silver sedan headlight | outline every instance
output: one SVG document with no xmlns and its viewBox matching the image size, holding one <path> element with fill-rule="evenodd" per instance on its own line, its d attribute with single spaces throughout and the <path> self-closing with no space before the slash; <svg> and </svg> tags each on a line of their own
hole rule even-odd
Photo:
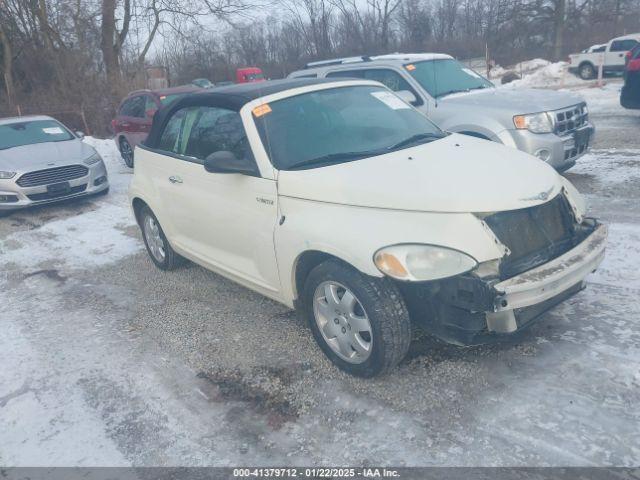
<svg viewBox="0 0 640 480">
<path fill-rule="evenodd" d="M 402 244 L 383 248 L 377 251 L 374 256 L 374 262 L 377 268 L 384 274 L 398 280 L 409 281 L 427 281 L 447 278 L 467 272 L 478 266 L 476 260 L 470 256 L 460 251 L 438 246 L 418 244 Z"/>
<path fill-rule="evenodd" d="M 513 117 L 514 124 L 517 129 L 525 129 L 530 131 L 533 133 L 552 133 L 554 126 L 551 118 L 549 114 L 545 112 L 540 113 L 521 115 L 517 115 Z"/>
<path fill-rule="evenodd" d="M 102 161 L 102 159 L 100 155 L 97 152 L 88 158 L 84 160 L 84 164 L 87 165 L 92 165 Z"/>
<path fill-rule="evenodd" d="M 13 178 L 16 174 L 16 172 L 0 171 L 0 179 L 9 179 Z"/>
</svg>

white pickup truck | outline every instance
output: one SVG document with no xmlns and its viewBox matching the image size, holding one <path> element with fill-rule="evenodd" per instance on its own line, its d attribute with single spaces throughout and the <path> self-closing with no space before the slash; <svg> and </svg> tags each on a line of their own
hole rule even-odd
<svg viewBox="0 0 640 480">
<path fill-rule="evenodd" d="M 602 48 L 591 48 L 584 52 L 569 55 L 569 71 L 578 74 L 580 78 L 587 80 L 595 78 L 601 65 L 603 69 L 603 74 L 621 72 L 624 70 L 626 53 L 634 48 L 640 41 L 640 33 L 636 33 L 615 38 L 611 40 Z"/>
</svg>

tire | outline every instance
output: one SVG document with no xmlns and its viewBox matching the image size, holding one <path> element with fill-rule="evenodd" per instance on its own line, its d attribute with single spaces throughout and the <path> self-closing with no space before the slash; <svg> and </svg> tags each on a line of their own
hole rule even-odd
<svg viewBox="0 0 640 480">
<path fill-rule="evenodd" d="M 174 270 L 182 265 L 186 260 L 175 252 L 170 245 L 156 217 L 148 206 L 144 206 L 141 210 L 139 216 L 139 222 L 142 234 L 147 251 L 152 261 L 159 269 L 167 271 Z M 157 232 L 157 238 L 154 233 Z"/>
<path fill-rule="evenodd" d="M 134 167 L 134 161 L 133 150 L 130 145 L 126 138 L 122 137 L 119 142 L 119 150 L 124 162 L 127 167 L 132 168 Z"/>
<path fill-rule="evenodd" d="M 590 63 L 584 63 L 579 66 L 578 74 L 579 72 L 579 77 L 584 80 L 588 80 L 592 79 L 596 77 L 596 71 L 594 66 Z"/>
<path fill-rule="evenodd" d="M 335 260 L 329 260 L 314 268 L 307 277 L 302 295 L 300 308 L 310 327 L 316 341 L 323 352 L 338 368 L 352 375 L 367 378 L 386 373 L 393 368 L 405 357 L 409 347 L 412 334 L 410 318 L 404 301 L 395 285 L 389 280 L 366 276 L 348 265 Z M 367 334 L 364 318 L 367 322 L 370 330 Z M 346 294 L 351 294 L 355 301 L 347 302 L 352 298 Z M 353 307 L 344 307 L 350 303 Z"/>
</svg>

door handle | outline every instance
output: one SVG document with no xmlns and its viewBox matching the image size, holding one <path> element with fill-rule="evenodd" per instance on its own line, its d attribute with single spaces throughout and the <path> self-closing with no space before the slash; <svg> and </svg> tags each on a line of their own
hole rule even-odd
<svg viewBox="0 0 640 480">
<path fill-rule="evenodd" d="M 183 181 L 180 177 L 176 176 L 171 176 L 170 175 L 169 180 L 172 184 L 182 184 L 183 182 Z"/>
<path fill-rule="evenodd" d="M 130 125 L 130 123 L 125 122 L 120 125 L 123 127 L 129 127 Z"/>
</svg>

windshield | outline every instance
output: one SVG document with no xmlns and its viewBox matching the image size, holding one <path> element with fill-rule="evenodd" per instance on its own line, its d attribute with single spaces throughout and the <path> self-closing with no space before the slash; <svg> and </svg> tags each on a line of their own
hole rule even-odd
<svg viewBox="0 0 640 480">
<path fill-rule="evenodd" d="M 405 66 L 407 70 L 421 85 L 432 97 L 436 98 L 444 96 L 452 93 L 465 92 L 472 90 L 493 87 L 493 84 L 472 70 L 463 66 L 454 59 L 439 59 L 413 63 Z"/>
<path fill-rule="evenodd" d="M 386 89 L 375 86 L 353 86 L 326 89 L 286 98 L 254 109 L 254 114 L 260 135 L 273 164 L 280 170 L 302 169 L 346 162 L 377 155 L 442 138 L 445 134 L 423 115 Z"/>
<path fill-rule="evenodd" d="M 0 149 L 4 149 L 38 143 L 67 141 L 75 138 L 67 129 L 55 120 L 36 120 L 0 125 Z"/>
</svg>

